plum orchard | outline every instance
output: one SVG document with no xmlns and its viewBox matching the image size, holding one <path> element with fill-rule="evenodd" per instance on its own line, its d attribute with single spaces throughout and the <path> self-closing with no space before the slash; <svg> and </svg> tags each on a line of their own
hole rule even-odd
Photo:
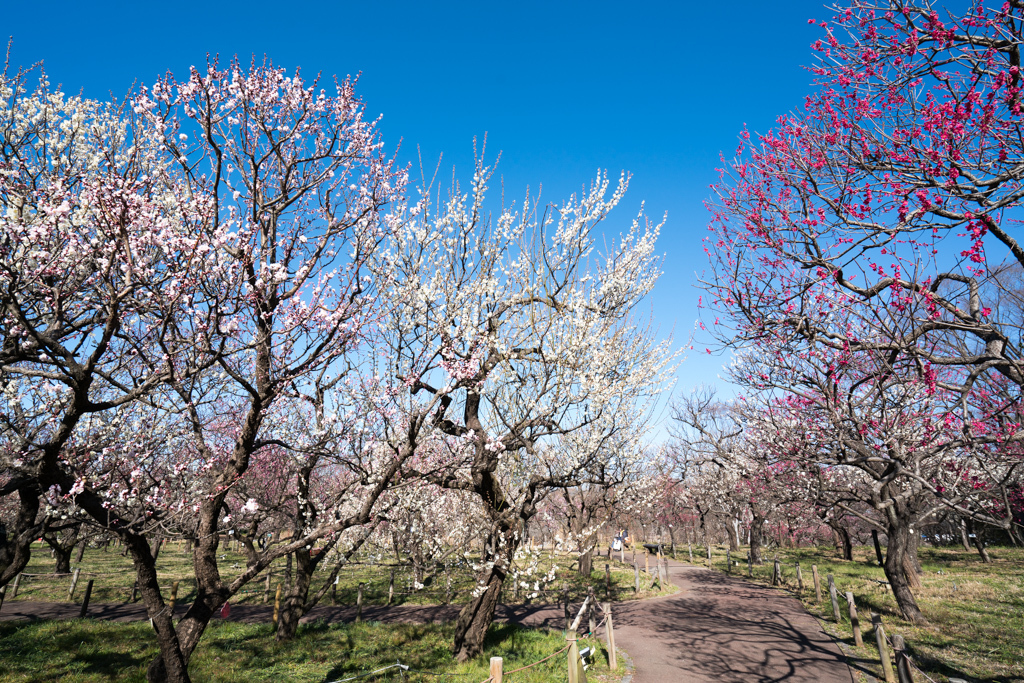
<svg viewBox="0 0 1024 683">
<path fill-rule="evenodd" d="M 792 460 L 810 466 L 809 475 L 839 469 L 823 491 L 844 480 L 851 488 L 828 495 L 848 515 L 865 517 L 889 535 L 886 572 L 904 616 L 917 623 L 924 620 L 913 599 L 915 527 L 939 511 L 990 524 L 1015 535 L 1014 508 L 1019 509 L 1021 446 L 1020 392 L 1024 382 L 1017 277 L 1024 259 L 1016 234 L 1024 194 L 1020 56 L 1024 8 L 1014 1 L 989 7 L 975 2 L 959 17 L 923 2 L 854 2 L 822 25 L 816 89 L 800 112 L 780 118 L 775 129 L 753 138 L 746 134 L 716 189 L 711 234 L 705 242 L 711 265 L 703 283 L 709 328 L 724 346 L 747 347 L 733 373 L 748 392 L 749 410 L 760 414 L 760 438 L 776 461 Z"/>
<path fill-rule="evenodd" d="M 596 229 L 627 188 L 600 175 L 591 189 L 555 208 L 527 202 L 491 217 L 483 207 L 490 170 L 479 164 L 467 195 L 456 186 L 436 210 L 428 198 L 407 202 L 405 172 L 394 167 L 349 80 L 326 85 L 270 66 L 211 63 L 180 81 L 169 75 L 116 104 L 67 97 L 21 72 L 0 78 L 0 386 L 0 459 L 0 586 L 24 569 L 32 540 L 44 536 L 59 545 L 86 524 L 118 537 L 128 549 L 161 652 L 147 670 L 151 681 L 187 681 L 190 658 L 216 610 L 281 556 L 293 563 L 277 637 L 292 638 L 299 618 L 322 598 L 330 582 L 313 586 L 314 572 L 335 573 L 373 532 L 404 524 L 428 558 L 445 552 L 421 537 L 437 531 L 422 516 L 444 514 L 474 529 L 447 537 L 462 548 L 470 536 L 486 538 L 476 597 L 460 618 L 455 651 L 463 658 L 479 652 L 503 580 L 523 540 L 527 524 L 548 491 L 623 481 L 639 460 L 644 410 L 664 386 L 674 356 L 632 314 L 660 275 L 654 245 L 659 230 L 640 217 L 606 254 L 595 250 Z M 160 539 L 182 537 L 190 547 L 197 594 L 180 621 L 173 622 L 155 570 Z M 218 563 L 223 534 L 240 539 L 247 559 L 244 571 L 225 581 Z"/>
</svg>

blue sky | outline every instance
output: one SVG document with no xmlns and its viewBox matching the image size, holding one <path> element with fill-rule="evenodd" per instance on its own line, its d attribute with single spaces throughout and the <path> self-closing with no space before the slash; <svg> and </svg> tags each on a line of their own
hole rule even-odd
<svg viewBox="0 0 1024 683">
<path fill-rule="evenodd" d="M 768 130 L 777 116 L 798 107 L 809 90 L 810 44 L 822 31 L 806 22 L 831 16 L 820 1 L 623 3 L 313 2 L 189 2 L 9 2 L 0 20 L 3 35 L 14 35 L 13 66 L 44 60 L 51 82 L 87 96 L 125 95 L 134 82 L 148 83 L 167 70 L 183 75 L 191 64 L 204 64 L 208 54 L 268 57 L 282 67 L 301 66 L 306 76 L 362 74 L 357 89 L 372 115 L 383 114 L 382 133 L 391 147 L 402 141 L 402 158 L 413 161 L 418 145 L 427 161 L 444 154 L 443 168 L 465 179 L 471 170 L 473 137 L 488 134 L 488 153 L 502 151 L 501 173 L 508 194 L 519 199 L 525 187 L 542 185 L 544 199 L 557 202 L 589 181 L 599 168 L 633 173 L 630 193 L 606 226 L 608 233 L 626 229 L 642 200 L 653 219 L 669 214 L 662 238 L 666 269 L 652 302 L 657 328 L 684 343 L 693 327 L 699 293 L 691 285 L 705 264 L 701 243 L 708 220 L 703 201 L 709 196 L 721 151 L 731 154 L 744 123 L 753 131 Z M 707 356 L 700 339 L 679 371 L 679 391 L 715 380 L 724 358 Z"/>
</svg>

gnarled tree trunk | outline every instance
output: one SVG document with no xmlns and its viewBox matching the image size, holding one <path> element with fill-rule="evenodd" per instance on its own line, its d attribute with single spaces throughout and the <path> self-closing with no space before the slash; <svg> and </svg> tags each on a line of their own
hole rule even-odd
<svg viewBox="0 0 1024 683">
<path fill-rule="evenodd" d="M 910 542 L 910 526 L 894 512 L 890 510 L 887 530 L 888 544 L 884 567 L 885 573 L 898 606 L 905 619 L 920 626 L 928 623 L 917 604 L 912 591 L 913 586 L 920 584 L 908 553 Z"/>
</svg>

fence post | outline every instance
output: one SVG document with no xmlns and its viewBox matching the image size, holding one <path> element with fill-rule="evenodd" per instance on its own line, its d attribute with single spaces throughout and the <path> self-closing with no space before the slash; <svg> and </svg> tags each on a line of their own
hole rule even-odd
<svg viewBox="0 0 1024 683">
<path fill-rule="evenodd" d="M 841 622 L 841 616 L 838 605 L 837 591 L 832 574 L 828 574 L 827 576 L 828 588 L 836 624 Z"/>
<path fill-rule="evenodd" d="M 638 564 L 634 563 L 635 578 L 634 585 L 634 591 L 635 593 L 639 591 L 640 584 L 639 571 Z"/>
<path fill-rule="evenodd" d="M 750 552 L 748 551 L 747 557 L 748 571 L 748 577 L 753 579 L 752 564 L 752 557 Z"/>
<path fill-rule="evenodd" d="M 502 683 L 503 673 L 503 659 L 500 657 L 490 657 L 490 675 L 492 683 Z"/>
<path fill-rule="evenodd" d="M 279 584 L 276 592 L 275 597 L 272 620 L 275 627 L 275 629 L 278 624 L 279 620 L 281 596 L 283 584 Z"/>
<path fill-rule="evenodd" d="M 802 595 L 803 587 L 802 570 L 799 561 L 796 565 L 796 574 L 798 590 L 798 595 Z"/>
<path fill-rule="evenodd" d="M 563 583 L 562 588 L 564 612 L 566 628 L 568 631 L 571 621 L 571 617 L 569 607 L 569 588 L 567 583 Z"/>
<path fill-rule="evenodd" d="M 611 593 L 611 580 L 610 565 L 605 563 L 606 579 L 606 599 L 610 599 Z"/>
<path fill-rule="evenodd" d="M 773 567 L 772 586 L 778 586 L 781 582 L 781 573 L 780 564 L 777 558 L 774 560 Z"/>
<path fill-rule="evenodd" d="M 649 562 L 649 552 L 646 552 L 646 548 L 645 550 L 644 556 L 645 562 L 645 572 L 649 577 L 650 575 Z"/>
<path fill-rule="evenodd" d="M 89 579 L 86 588 L 82 605 L 80 612 L 79 618 L 85 618 L 87 614 L 94 582 L 94 579 Z"/>
<path fill-rule="evenodd" d="M 731 549 L 727 549 L 727 574 L 731 574 L 732 561 L 731 560 Z"/>
<path fill-rule="evenodd" d="M 905 651 L 905 643 L 903 637 L 895 633 L 892 637 L 892 643 L 895 651 L 896 667 L 896 671 L 899 683 L 914 683 L 911 665 L 909 658 Z"/>
<path fill-rule="evenodd" d="M 609 655 L 609 668 L 613 671 L 617 670 L 617 660 L 615 646 L 614 631 L 611 607 L 611 603 L 602 603 L 602 609 L 605 619 L 606 637 Z"/>
<path fill-rule="evenodd" d="M 692 542 L 688 542 L 688 546 L 689 560 L 690 564 L 693 564 L 693 557 Z"/>
<path fill-rule="evenodd" d="M 853 633 L 855 645 L 859 647 L 863 646 L 863 642 L 862 637 L 857 610 L 853 593 L 848 591 L 846 594 L 849 610 L 849 616 Z"/>
<path fill-rule="evenodd" d="M 595 592 L 592 586 L 588 588 L 588 592 L 589 606 L 587 615 L 588 617 L 588 633 L 593 634 L 596 629 L 595 609 L 596 603 L 596 599 Z"/>
<path fill-rule="evenodd" d="M 12 590 L 11 599 L 13 599 L 17 597 L 18 592 L 22 575 L 20 572 L 15 578 L 12 586 Z"/>
<path fill-rule="evenodd" d="M 171 593 L 169 607 L 171 619 L 173 619 L 175 607 L 176 607 L 177 596 L 179 584 L 179 581 L 173 581 L 171 589 Z"/>
<path fill-rule="evenodd" d="M 272 571 L 268 569 L 267 574 L 265 580 L 265 584 L 262 603 L 264 604 L 268 603 L 270 591 Z"/>
<path fill-rule="evenodd" d="M 2 609 L 2 607 L 6 594 L 8 586 L 6 585 L 1 587 L 0 588 L 0 609 Z"/>
<path fill-rule="evenodd" d="M 363 593 L 365 584 L 361 581 L 358 585 L 357 596 L 357 600 L 356 604 L 357 608 L 356 617 L 355 621 L 358 623 L 362 621 L 362 613 Z"/>
<path fill-rule="evenodd" d="M 73 601 L 73 597 L 77 586 L 81 569 L 79 567 L 74 570 L 72 577 L 71 584 L 69 590 L 69 600 Z"/>
<path fill-rule="evenodd" d="M 818 571 L 816 565 L 812 565 L 812 575 L 815 592 L 815 600 L 817 604 L 820 604 L 821 598 L 820 581 Z"/>
<path fill-rule="evenodd" d="M 712 561 L 711 556 L 712 558 L 711 547 L 709 543 L 707 546 L 707 563 L 709 569 L 712 565 Z"/>
<path fill-rule="evenodd" d="M 568 667 L 568 683 L 580 683 L 578 679 L 578 666 L 579 656 L 576 631 L 568 630 L 566 636 L 569 646 L 567 658 Z"/>
<path fill-rule="evenodd" d="M 884 630 L 879 613 L 872 613 L 871 617 L 874 628 L 877 646 L 884 675 L 884 679 L 886 683 L 897 683 L 893 672 Z"/>
<path fill-rule="evenodd" d="M 391 605 L 393 600 L 394 590 L 395 571 L 393 568 L 391 571 L 389 584 L 388 595 L 388 600 L 387 604 Z"/>
</svg>

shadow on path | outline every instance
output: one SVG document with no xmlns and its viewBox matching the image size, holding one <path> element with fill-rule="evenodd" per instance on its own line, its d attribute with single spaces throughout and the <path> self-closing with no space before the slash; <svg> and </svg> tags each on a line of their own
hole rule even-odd
<svg viewBox="0 0 1024 683">
<path fill-rule="evenodd" d="M 614 613 L 617 644 L 628 652 L 636 668 L 633 683 L 682 683 L 723 682 L 852 683 L 854 677 L 838 647 L 796 600 L 780 592 L 705 569 L 671 563 L 669 577 L 682 590 L 676 595 L 615 604 Z M 425 623 L 455 620 L 459 611 L 458 606 L 368 606 L 363 609 L 364 621 Z M 1 621 L 77 618 L 80 607 L 74 604 L 14 601 L 3 604 L 0 614 Z M 551 605 L 498 607 L 498 620 L 557 629 L 565 628 L 563 607 Z M 96 604 L 88 610 L 91 618 L 119 621 L 146 620 L 145 608 L 139 604 Z M 355 607 L 316 607 L 302 621 L 347 622 L 355 620 Z M 271 621 L 271 607 L 242 605 L 231 607 L 230 620 L 254 623 Z M 175 612 L 183 615 L 187 606 L 182 605 Z"/>
</svg>

